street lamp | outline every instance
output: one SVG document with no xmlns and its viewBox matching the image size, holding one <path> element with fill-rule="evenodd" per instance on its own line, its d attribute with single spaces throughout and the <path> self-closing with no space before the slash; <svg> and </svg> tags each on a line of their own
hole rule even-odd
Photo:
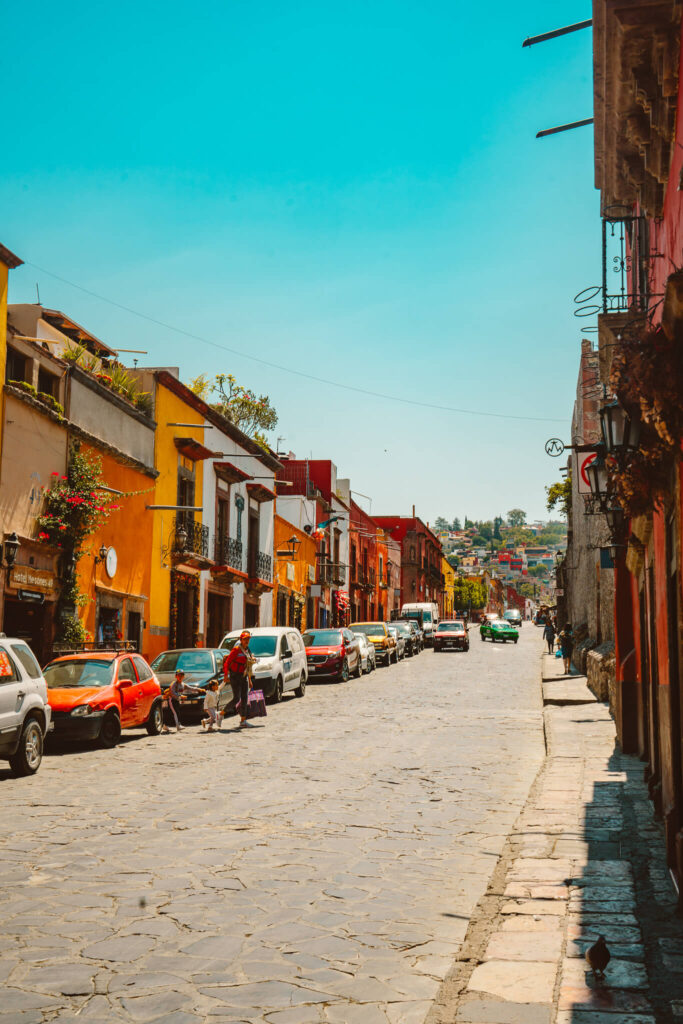
<svg viewBox="0 0 683 1024">
<path fill-rule="evenodd" d="M 20 541 L 15 531 L 6 538 L 4 545 L 4 557 L 7 568 L 10 569 L 14 566 L 20 545 Z"/>
<path fill-rule="evenodd" d="M 176 549 L 179 551 L 185 551 L 188 536 L 187 531 L 183 525 L 179 523 L 176 528 L 175 534 L 176 536 Z"/>
<path fill-rule="evenodd" d="M 95 556 L 94 561 L 94 565 L 105 562 L 107 556 L 108 550 L 106 546 L 102 544 L 99 550 L 98 555 Z"/>
<path fill-rule="evenodd" d="M 637 450 L 639 444 L 641 428 L 641 421 L 639 417 L 632 418 L 616 399 L 600 409 L 601 427 L 605 448 L 608 453 L 617 453 Z"/>
<path fill-rule="evenodd" d="M 592 496 L 599 499 L 607 494 L 608 480 L 606 463 L 602 451 L 598 450 L 595 458 L 585 471 L 587 475 Z"/>
</svg>

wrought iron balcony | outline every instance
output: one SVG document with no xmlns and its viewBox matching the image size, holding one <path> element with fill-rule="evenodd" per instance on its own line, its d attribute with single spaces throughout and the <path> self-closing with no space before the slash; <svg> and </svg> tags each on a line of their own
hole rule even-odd
<svg viewBox="0 0 683 1024">
<path fill-rule="evenodd" d="M 631 207 L 615 205 L 606 208 L 602 223 L 602 313 L 614 313 L 632 311 L 647 312 L 650 300 L 649 273 L 649 261 L 658 254 L 650 252 L 648 221 L 645 217 L 633 215 Z M 592 311 L 576 315 L 589 315 L 600 308 L 584 304 L 584 309 Z"/>
<path fill-rule="evenodd" d="M 209 528 L 191 518 L 183 516 L 176 516 L 174 524 L 174 531 L 173 550 L 176 555 L 182 555 L 186 553 L 208 558 L 209 554 Z"/>
<path fill-rule="evenodd" d="M 332 582 L 338 585 L 344 584 L 346 580 L 346 565 L 339 563 L 331 563 L 331 576 Z"/>
<path fill-rule="evenodd" d="M 243 558 L 243 549 L 242 542 L 229 537 L 217 536 L 215 539 L 214 559 L 218 566 L 226 566 L 242 572 Z"/>
<path fill-rule="evenodd" d="M 262 580 L 269 583 L 272 582 L 272 557 L 264 552 L 250 551 L 248 575 L 250 579 L 255 579 Z"/>
</svg>

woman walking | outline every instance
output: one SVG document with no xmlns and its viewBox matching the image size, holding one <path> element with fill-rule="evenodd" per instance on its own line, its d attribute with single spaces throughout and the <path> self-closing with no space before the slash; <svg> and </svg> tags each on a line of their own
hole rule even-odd
<svg viewBox="0 0 683 1024">
<path fill-rule="evenodd" d="M 571 624 L 567 623 L 564 628 L 559 634 L 558 639 L 564 663 L 564 671 L 565 675 L 569 675 L 571 670 L 571 662 L 573 650 L 574 636 Z"/>
<path fill-rule="evenodd" d="M 224 670 L 226 681 L 229 680 L 236 703 L 239 703 L 240 711 L 240 728 L 248 727 L 250 724 L 247 720 L 248 694 L 252 687 L 251 669 L 254 659 L 249 650 L 250 633 L 246 630 L 241 633 L 238 643 L 233 647 L 224 662 Z"/>
<path fill-rule="evenodd" d="M 555 635 L 555 630 L 551 621 L 549 619 L 545 625 L 543 632 L 543 638 L 546 640 L 548 648 L 548 654 L 552 654 L 554 645 Z"/>
</svg>

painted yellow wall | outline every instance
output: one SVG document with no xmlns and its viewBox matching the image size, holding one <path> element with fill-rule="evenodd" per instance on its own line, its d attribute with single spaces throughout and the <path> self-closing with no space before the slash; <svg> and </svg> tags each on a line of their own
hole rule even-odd
<svg viewBox="0 0 683 1024">
<path fill-rule="evenodd" d="M 2 387 L 5 381 L 7 346 L 6 342 L 7 328 L 7 309 L 8 279 L 9 271 L 7 266 L 0 258 L 0 452 L 2 448 L 2 434 L 4 419 L 4 394 Z"/>
<path fill-rule="evenodd" d="M 204 421 L 202 415 L 157 381 L 155 391 L 155 418 L 157 425 L 155 436 L 155 467 L 159 474 L 153 499 L 147 503 L 175 505 L 177 501 L 177 487 L 178 467 L 183 458 L 175 448 L 174 437 L 187 436 L 203 443 L 205 430 L 200 429 L 169 427 L 168 422 L 196 423 L 200 426 Z M 175 515 L 173 511 L 149 511 L 144 514 L 153 517 L 151 566 L 150 606 L 147 641 L 150 660 L 168 647 L 168 635 L 157 631 L 168 630 L 170 613 L 171 558 L 168 550 Z M 198 461 L 195 465 L 195 505 L 203 505 L 203 465 Z M 202 520 L 201 512 L 194 515 L 197 522 Z"/>
<path fill-rule="evenodd" d="M 444 588 L 444 599 L 443 618 L 449 618 L 453 617 L 454 611 L 454 586 L 456 574 L 454 570 L 445 558 L 442 557 L 442 565 L 441 570 L 444 576 L 445 583 Z"/>
</svg>

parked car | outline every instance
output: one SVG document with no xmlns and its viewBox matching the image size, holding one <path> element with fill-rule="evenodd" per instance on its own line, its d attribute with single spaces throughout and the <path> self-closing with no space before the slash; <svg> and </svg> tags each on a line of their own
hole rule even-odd
<svg viewBox="0 0 683 1024">
<path fill-rule="evenodd" d="M 415 632 L 410 628 L 410 624 L 406 621 L 402 620 L 394 620 L 389 627 L 394 627 L 398 633 L 404 640 L 404 654 L 411 657 L 418 652 L 418 642 Z"/>
<path fill-rule="evenodd" d="M 354 633 L 359 642 L 359 647 L 361 656 L 363 671 L 367 673 L 375 670 L 376 664 L 375 648 L 364 633 Z"/>
<path fill-rule="evenodd" d="M 440 621 L 434 635 L 434 652 L 450 649 L 468 651 L 469 649 L 469 637 L 467 629 L 463 620 L 452 620 L 448 621 Z"/>
<path fill-rule="evenodd" d="M 334 629 L 312 629 L 305 632 L 302 637 L 306 652 L 309 677 L 324 678 L 333 678 L 338 682 L 347 681 L 352 673 L 361 678 L 363 669 L 359 640 L 348 628 L 336 628 Z"/>
<path fill-rule="evenodd" d="M 151 666 L 160 684 L 163 693 L 174 680 L 176 671 L 181 670 L 185 673 L 184 680 L 186 685 L 202 691 L 198 694 L 189 693 L 181 698 L 181 715 L 194 718 L 203 714 L 203 706 L 206 689 L 209 683 L 214 681 L 223 682 L 223 662 L 226 655 L 226 650 L 215 648 L 190 648 L 165 651 L 156 658 Z M 218 691 L 218 709 L 223 712 L 233 699 L 232 691 L 229 686 Z"/>
<path fill-rule="evenodd" d="M 521 612 L 517 609 L 509 609 L 504 612 L 503 618 L 519 629 L 522 625 L 522 617 Z"/>
<path fill-rule="evenodd" d="M 293 690 L 297 697 L 304 697 L 308 675 L 308 670 L 305 647 L 300 632 L 293 627 L 250 627 L 251 638 L 248 647 L 256 660 L 253 671 L 254 687 L 263 691 L 265 697 L 277 704 L 285 692 Z M 237 629 L 225 635 L 220 646 L 224 651 L 230 650 L 238 642 L 242 629 Z"/>
<path fill-rule="evenodd" d="M 493 642 L 512 640 L 517 644 L 519 634 L 517 629 L 514 626 L 503 619 L 495 619 L 495 620 L 482 622 L 480 629 L 480 637 L 483 642 L 487 637 Z"/>
<path fill-rule="evenodd" d="M 417 621 L 413 619 L 408 620 L 400 620 L 402 621 L 406 621 L 413 634 L 414 640 L 414 647 L 416 654 L 423 650 L 425 645 L 424 638 L 424 634 Z"/>
<path fill-rule="evenodd" d="M 82 650 L 60 656 L 46 666 L 44 672 L 52 714 L 55 738 L 71 740 L 99 740 L 101 745 L 108 748 L 116 746 L 120 738 L 122 729 L 144 726 L 150 735 L 158 735 L 163 725 L 162 697 L 160 685 L 148 663 L 139 654 L 117 650 Z"/>
<path fill-rule="evenodd" d="M 7 760 L 13 773 L 19 777 L 34 774 L 40 766 L 43 752 L 44 739 L 51 726 L 51 709 L 48 703 L 46 682 L 40 667 L 31 650 L 23 640 L 10 638 L 0 633 L 0 759 Z"/>
<path fill-rule="evenodd" d="M 388 629 L 390 633 L 394 638 L 396 642 L 396 660 L 403 660 L 406 655 L 406 638 L 404 633 L 402 633 L 394 623 L 388 624 Z"/>
<path fill-rule="evenodd" d="M 388 665 L 398 660 L 395 638 L 390 633 L 386 622 L 358 622 L 350 624 L 350 629 L 355 633 L 363 632 L 375 648 L 376 661 Z"/>
</svg>

